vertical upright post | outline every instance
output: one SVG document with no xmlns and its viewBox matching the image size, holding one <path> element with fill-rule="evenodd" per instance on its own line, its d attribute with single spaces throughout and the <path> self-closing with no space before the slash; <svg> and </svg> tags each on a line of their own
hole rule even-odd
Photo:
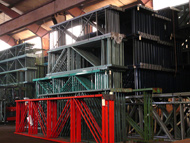
<svg viewBox="0 0 190 143">
<path fill-rule="evenodd" d="M 114 143 L 115 141 L 114 134 L 115 136 L 114 129 L 115 131 L 114 124 L 115 126 L 114 121 L 114 101 L 111 101 L 110 99 L 109 104 L 109 143 Z"/>
<path fill-rule="evenodd" d="M 52 127 L 53 129 L 56 125 L 57 119 L 57 101 L 55 100 L 56 101 L 52 101 L 53 106 L 52 104 L 53 107 L 51 108 L 53 109 L 52 114 L 53 114 L 52 119 Z"/>
<path fill-rule="evenodd" d="M 176 107 L 174 103 L 173 106 L 173 115 L 174 121 L 173 125 L 174 131 L 174 139 L 177 139 L 177 121 L 176 116 L 177 118 L 176 111 Z M 175 97 L 173 97 L 172 102 L 175 102 Z"/>
<path fill-rule="evenodd" d="M 111 46 L 112 44 L 111 49 L 112 52 L 111 53 L 111 62 L 112 64 L 116 64 L 116 44 L 114 40 L 111 40 Z M 118 60 L 117 59 L 117 61 L 118 61 Z"/>
<path fill-rule="evenodd" d="M 105 33 L 109 32 L 108 31 L 107 25 L 108 27 L 107 20 L 107 10 L 105 8 Z"/>
<path fill-rule="evenodd" d="M 105 118 L 106 116 L 105 120 L 106 124 L 105 123 L 106 129 L 106 134 L 105 132 L 106 138 L 106 143 L 110 142 L 109 141 L 109 135 L 108 122 L 108 116 L 109 118 L 108 113 L 108 103 L 109 103 L 106 99 L 105 102 L 106 106 L 105 111 Z"/>
<path fill-rule="evenodd" d="M 98 36 L 98 16 L 96 11 L 96 27 L 97 31 L 96 32 L 96 36 Z"/>
<path fill-rule="evenodd" d="M 78 108 L 76 108 L 76 142 L 81 142 L 81 114 Z M 76 104 L 75 105 L 76 107 Z"/>
<path fill-rule="evenodd" d="M 139 110 L 138 113 L 139 111 L 139 121 L 140 127 L 143 131 L 143 110 L 141 105 L 138 106 Z"/>
<path fill-rule="evenodd" d="M 81 114 L 79 110 L 81 109 L 76 108 L 76 103 L 75 105 L 74 99 L 70 99 L 70 141 L 71 143 L 76 142 L 81 142 Z"/>
<path fill-rule="evenodd" d="M 32 134 L 32 125 L 31 124 L 32 120 L 31 122 L 32 118 L 32 103 L 33 102 L 29 101 L 29 108 L 28 121 L 28 126 L 29 126 L 28 130 L 28 134 Z"/>
<path fill-rule="evenodd" d="M 144 94 L 144 126 L 145 124 L 144 129 L 144 140 L 149 140 L 153 139 L 153 125 L 152 127 L 153 123 L 152 110 L 152 97 L 150 93 L 148 93 L 144 92 L 143 96 Z"/>
<path fill-rule="evenodd" d="M 20 112 L 20 120 L 19 121 L 20 125 L 19 123 L 20 129 L 19 127 L 19 132 L 23 132 L 24 130 L 24 121 L 23 123 L 22 119 L 24 115 L 23 114 L 25 110 L 25 104 L 23 103 L 18 103 L 20 104 L 19 108 Z"/>
<path fill-rule="evenodd" d="M 105 118 L 106 120 L 105 115 L 105 110 L 106 108 L 105 99 L 102 98 L 102 143 L 105 143 L 106 141 L 106 133 L 105 135 L 106 131 L 105 124 Z"/>
<path fill-rule="evenodd" d="M 70 129 L 71 127 L 70 132 L 70 142 L 72 142 L 70 143 L 75 142 L 75 128 L 76 130 L 75 123 L 75 106 L 74 99 L 71 99 L 70 102 L 71 103 L 70 106 Z"/>
<path fill-rule="evenodd" d="M 104 99 L 102 99 L 102 143 L 108 143 L 108 131 L 109 133 L 108 126 L 108 101 Z"/>
<path fill-rule="evenodd" d="M 101 40 L 101 65 L 105 65 L 106 63 L 106 59 L 105 48 L 105 44 L 104 40 Z"/>
<path fill-rule="evenodd" d="M 33 111 L 33 123 L 34 129 L 33 134 L 37 134 L 38 132 L 38 121 L 37 116 Z M 37 109 L 38 109 L 38 105 L 37 102 L 35 103 L 36 102 L 32 103 L 35 104 Z"/>
<path fill-rule="evenodd" d="M 20 102 L 16 102 L 16 132 L 19 132 L 20 118 Z"/>
<path fill-rule="evenodd" d="M 75 60 L 74 61 L 75 57 L 75 52 L 72 48 L 71 53 L 71 68 L 70 66 L 71 70 L 74 70 L 75 68 L 75 62 L 74 64 Z"/>
<path fill-rule="evenodd" d="M 2 102 L 4 103 L 4 124 L 6 120 L 6 101 Z"/>
<path fill-rule="evenodd" d="M 132 14 L 131 12 L 132 16 L 132 20 L 133 18 L 131 25 L 132 23 L 132 34 L 135 34 L 136 32 L 136 9 L 133 9 Z"/>
<path fill-rule="evenodd" d="M 76 142 L 81 142 L 81 114 L 78 108 L 76 108 L 76 105 L 73 98 L 72 100 L 71 98 L 70 103 L 70 129 L 71 127 L 70 132 L 70 141 L 71 143 Z"/>
<path fill-rule="evenodd" d="M 71 70 L 71 57 L 70 59 L 71 53 L 71 48 L 67 48 L 67 71 Z"/>
<path fill-rule="evenodd" d="M 52 114 L 51 109 L 52 109 L 51 102 L 53 101 L 47 100 L 47 136 L 48 138 L 51 137 L 51 112 Z"/>
<path fill-rule="evenodd" d="M 107 38 L 107 56 L 106 54 L 107 60 L 107 64 L 112 64 L 112 50 L 111 39 L 109 38 Z"/>
<path fill-rule="evenodd" d="M 185 137 L 185 128 L 184 117 L 184 113 L 183 104 L 180 103 L 180 114 L 181 128 L 181 139 L 183 140 Z M 183 100 L 181 97 L 180 99 L 181 103 Z"/>
<path fill-rule="evenodd" d="M 3 101 L 0 101 L 0 122 L 2 122 L 2 112 L 3 114 L 2 110 L 3 108 L 2 107 Z"/>
</svg>

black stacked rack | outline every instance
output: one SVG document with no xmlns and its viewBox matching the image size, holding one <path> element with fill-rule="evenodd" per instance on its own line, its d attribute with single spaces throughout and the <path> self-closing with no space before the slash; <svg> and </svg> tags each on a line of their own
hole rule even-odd
<svg viewBox="0 0 190 143">
<path fill-rule="evenodd" d="M 126 9 L 125 13 L 121 13 L 120 17 L 121 27 L 121 33 L 126 35 L 127 39 L 125 43 L 125 66 L 129 66 L 129 70 L 124 75 L 123 83 L 125 88 L 129 88 L 130 87 L 138 89 L 138 88 L 159 87 L 163 88 L 163 92 L 167 92 L 188 91 L 188 86 L 187 88 L 189 74 L 180 68 L 181 62 L 181 45 L 181 41 L 176 37 L 176 33 L 178 24 L 177 15 L 177 10 L 169 8 L 158 11 L 155 11 L 139 5 L 136 6 L 128 9 Z"/>
</svg>

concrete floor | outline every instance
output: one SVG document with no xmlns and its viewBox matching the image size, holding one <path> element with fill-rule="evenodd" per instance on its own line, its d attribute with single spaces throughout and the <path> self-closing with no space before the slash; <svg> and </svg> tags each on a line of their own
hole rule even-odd
<svg viewBox="0 0 190 143">
<path fill-rule="evenodd" d="M 190 143 L 190 139 L 183 139 L 185 140 L 181 140 L 173 142 L 171 143 Z"/>
<path fill-rule="evenodd" d="M 15 129 L 15 125 L 0 125 L 0 143 L 53 143 L 53 142 L 40 139 L 33 138 L 20 135 L 18 135 L 14 134 Z"/>
<path fill-rule="evenodd" d="M 15 126 L 14 124 L 10 125 L 12 124 L 6 125 L 0 124 L 0 143 L 53 143 L 53 142 L 45 140 L 33 138 L 32 137 L 28 137 L 20 135 L 18 135 L 14 134 L 15 130 Z M 184 139 L 186 140 L 177 141 L 173 142 L 174 143 L 190 143 L 190 139 Z M 156 143 L 169 143 L 169 142 L 153 142 Z M 132 143 L 132 141 L 127 142 L 130 143 Z M 172 143 L 172 142 L 170 142 L 171 143 Z"/>
</svg>

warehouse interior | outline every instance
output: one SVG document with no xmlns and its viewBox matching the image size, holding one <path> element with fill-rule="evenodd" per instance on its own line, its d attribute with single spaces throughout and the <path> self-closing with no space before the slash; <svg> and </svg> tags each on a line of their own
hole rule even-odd
<svg viewBox="0 0 190 143">
<path fill-rule="evenodd" d="M 190 27 L 190 0 L 172 0 L 168 1 L 160 0 L 48 0 L 0 0 L 0 142 L 5 143 L 13 142 L 18 143 L 31 142 L 52 143 L 50 142 L 69 143 L 137 143 L 145 142 L 168 143 L 186 143 L 190 142 Z"/>
</svg>

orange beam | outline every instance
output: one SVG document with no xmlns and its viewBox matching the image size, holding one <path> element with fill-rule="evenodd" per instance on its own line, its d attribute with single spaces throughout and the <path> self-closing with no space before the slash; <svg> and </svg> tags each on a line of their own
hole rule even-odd
<svg viewBox="0 0 190 143">
<path fill-rule="evenodd" d="M 152 8 L 153 8 L 153 0 L 141 0 L 145 6 Z"/>
<path fill-rule="evenodd" d="M 43 28 L 39 25 L 35 24 L 34 24 L 27 26 L 27 30 L 28 29 L 38 36 L 41 37 L 45 36 L 48 32 L 47 30 Z"/>
<path fill-rule="evenodd" d="M 11 46 L 17 45 L 16 44 L 16 40 L 12 37 L 8 35 L 3 35 L 5 36 L 1 36 L 0 39 L 5 42 Z"/>
<path fill-rule="evenodd" d="M 44 51 L 43 52 L 43 56 L 47 56 L 48 55 L 47 51 L 49 50 L 49 44 L 50 34 L 47 34 L 47 35 L 42 38 L 41 37 L 42 46 Z"/>
<path fill-rule="evenodd" d="M 70 14 L 74 17 L 75 17 L 85 14 L 85 12 L 77 7 L 75 7 L 66 11 Z"/>
</svg>

